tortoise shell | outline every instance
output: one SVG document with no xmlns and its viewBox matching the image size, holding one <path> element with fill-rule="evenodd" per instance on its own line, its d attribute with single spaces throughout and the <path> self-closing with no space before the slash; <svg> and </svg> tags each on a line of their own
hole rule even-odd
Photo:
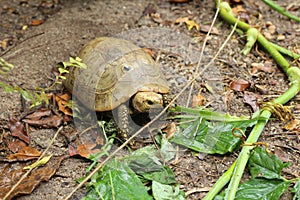
<svg viewBox="0 0 300 200">
<path fill-rule="evenodd" d="M 162 73 L 161 68 L 148 54 L 139 47 L 128 41 L 121 39 L 109 37 L 101 37 L 91 41 L 82 48 L 78 55 L 87 66 L 86 69 L 74 67 L 71 68 L 66 80 L 65 79 L 64 84 L 69 91 L 73 93 L 87 108 L 99 111 L 108 111 L 114 109 L 123 103 L 127 102 L 132 96 L 140 91 L 146 91 L 164 94 L 168 92 L 169 88 L 166 80 Z"/>
</svg>

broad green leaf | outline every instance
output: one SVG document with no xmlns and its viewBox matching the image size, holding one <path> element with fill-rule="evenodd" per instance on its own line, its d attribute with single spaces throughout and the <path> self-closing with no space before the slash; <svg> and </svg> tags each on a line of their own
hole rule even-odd
<svg viewBox="0 0 300 200">
<path fill-rule="evenodd" d="M 100 199 L 109 200 L 113 199 L 120 200 L 138 200 L 142 199 L 149 200 L 153 198 L 148 194 L 146 189 L 140 180 L 137 176 L 128 166 L 125 162 L 122 162 L 114 160 L 104 166 L 99 173 L 95 174 L 92 178 L 90 183 L 88 185 L 88 191 L 86 197 L 82 198 L 85 200 L 89 200 Z"/>
<path fill-rule="evenodd" d="M 152 184 L 152 190 L 153 196 L 155 200 L 184 200 L 185 198 L 185 193 L 179 189 L 179 185 L 174 186 L 166 185 L 160 183 L 155 181 L 153 181 Z"/>
<path fill-rule="evenodd" d="M 164 134 L 161 138 L 161 147 L 159 151 L 162 158 L 164 162 L 167 162 L 171 160 L 175 157 L 176 151 L 172 144 L 166 139 L 165 135 Z"/>
<path fill-rule="evenodd" d="M 154 145 L 151 145 L 137 150 L 130 155 L 125 157 L 124 160 L 129 163 L 129 166 L 133 171 L 147 180 L 154 180 L 161 183 L 167 184 L 176 183 L 175 177 L 172 171 L 167 166 L 163 166 L 158 156 L 160 156 L 160 152 L 156 149 Z"/>
<path fill-rule="evenodd" d="M 239 186 L 235 199 L 236 200 L 278 200 L 280 197 L 289 186 L 289 182 L 278 180 L 257 179 L 251 179 Z"/>
<path fill-rule="evenodd" d="M 251 157 L 249 159 L 248 167 L 253 178 L 259 177 L 263 177 L 269 179 L 283 179 L 282 175 L 281 177 L 281 172 L 283 168 L 287 167 L 290 163 L 283 163 L 276 155 L 267 153 L 265 148 L 258 147 L 253 150 L 252 153 Z"/>
<path fill-rule="evenodd" d="M 294 186 L 292 190 L 293 194 L 294 192 L 295 194 L 293 198 L 293 200 L 299 200 L 300 198 L 300 180 L 298 180 Z"/>
<path fill-rule="evenodd" d="M 180 126 L 174 136 L 170 141 L 187 147 L 195 151 L 212 154 L 224 154 L 229 152 L 233 152 L 240 144 L 241 142 L 240 138 L 236 137 L 232 133 L 233 128 L 238 128 L 244 131 L 248 127 L 253 126 L 257 121 L 257 119 L 246 120 L 238 121 L 216 122 L 209 122 L 203 118 L 199 117 L 192 121 L 190 120 L 180 125 Z"/>
<path fill-rule="evenodd" d="M 161 182 L 159 183 L 166 184 L 172 184 L 176 183 L 175 175 L 174 175 L 172 171 L 168 166 L 164 166 L 161 170 L 157 171 L 150 172 L 144 173 L 139 173 L 137 174 L 143 177 L 143 178 L 147 180 Z"/>
</svg>

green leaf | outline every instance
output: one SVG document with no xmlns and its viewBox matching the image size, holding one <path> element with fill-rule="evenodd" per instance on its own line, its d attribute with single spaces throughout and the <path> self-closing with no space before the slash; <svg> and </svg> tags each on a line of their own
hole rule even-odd
<svg viewBox="0 0 300 200">
<path fill-rule="evenodd" d="M 161 146 L 160 151 L 159 151 L 164 162 L 167 162 L 171 160 L 175 157 L 176 151 L 172 144 L 166 139 L 165 135 L 164 134 L 161 138 Z"/>
<path fill-rule="evenodd" d="M 140 180 L 137 176 L 128 166 L 125 162 L 121 162 L 114 160 L 104 166 L 99 173 L 95 174 L 91 179 L 91 181 L 88 185 L 88 191 L 86 197 L 82 198 L 85 200 L 94 199 L 100 199 L 109 200 L 113 199 L 120 200 L 129 200 L 127 199 L 136 200 L 144 199 L 147 200 L 153 198 L 148 194 L 146 189 Z"/>
<path fill-rule="evenodd" d="M 4 89 L 6 91 L 4 92 L 11 93 L 16 92 L 15 88 L 12 86 L 8 84 L 1 82 L 0 83 L 0 87 Z"/>
<path fill-rule="evenodd" d="M 162 184 L 158 182 L 154 181 L 152 183 L 152 190 L 153 196 L 155 200 L 171 200 L 169 199 L 178 200 L 184 200 L 185 198 L 185 193 L 179 189 L 179 185 L 173 186 Z"/>
<path fill-rule="evenodd" d="M 290 165 L 288 164 L 290 163 L 283 163 L 276 155 L 267 153 L 265 148 L 257 147 L 252 151 L 252 155 L 249 159 L 248 167 L 253 178 L 259 177 L 263 177 L 267 179 L 284 179 L 281 175 L 281 173 L 282 169 Z"/>
<path fill-rule="evenodd" d="M 239 186 L 235 199 L 236 200 L 278 200 L 280 197 L 289 186 L 289 182 L 287 182 L 279 180 L 256 179 L 251 179 Z"/>
<path fill-rule="evenodd" d="M 154 145 L 151 145 L 137 150 L 130 155 L 124 158 L 129 164 L 129 166 L 133 171 L 147 180 L 154 180 L 161 183 L 165 184 L 169 184 L 176 183 L 175 177 L 173 173 L 168 166 L 163 166 L 160 160 L 157 156 L 161 156 L 158 150 L 157 151 Z"/>
<path fill-rule="evenodd" d="M 216 122 L 209 122 L 203 118 L 199 117 L 192 121 L 190 119 L 188 122 L 182 123 L 173 137 L 170 141 L 187 147 L 195 151 L 200 152 L 211 154 L 224 154 L 229 152 L 233 152 L 240 144 L 241 140 L 232 134 L 233 128 L 238 128 L 243 131 L 248 127 L 253 126 L 257 121 L 257 119 L 246 120 L 238 121 Z"/>
<path fill-rule="evenodd" d="M 242 116 L 236 117 L 238 116 L 232 116 L 226 113 L 227 114 L 225 114 L 218 112 L 213 111 L 210 109 L 202 107 L 196 108 L 188 108 L 180 106 L 178 106 L 172 111 L 181 112 L 184 114 L 176 116 L 176 118 L 188 120 L 192 120 L 196 118 L 197 117 L 202 117 L 206 119 L 207 120 L 217 121 L 226 122 L 241 121 L 245 121 L 249 120 L 249 117 L 247 116 Z"/>
<path fill-rule="evenodd" d="M 59 73 L 63 74 L 64 73 L 69 73 L 69 71 L 68 70 L 61 67 L 58 68 Z"/>
<path fill-rule="evenodd" d="M 295 194 L 293 198 L 293 200 L 299 200 L 300 198 L 300 179 L 299 179 L 294 186 L 292 190 L 293 194 L 294 192 Z"/>
<path fill-rule="evenodd" d="M 147 180 L 161 182 L 159 183 L 166 184 L 172 184 L 176 183 L 175 175 L 174 175 L 172 171 L 168 166 L 164 166 L 163 168 L 158 171 L 154 171 L 145 173 L 139 172 L 141 173 L 136 173 L 141 176 L 145 179 Z"/>
</svg>

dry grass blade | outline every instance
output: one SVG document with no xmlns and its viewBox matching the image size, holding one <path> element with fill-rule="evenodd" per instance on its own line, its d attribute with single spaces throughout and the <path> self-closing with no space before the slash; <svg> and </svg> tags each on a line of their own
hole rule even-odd
<svg viewBox="0 0 300 200">
<path fill-rule="evenodd" d="M 233 28 L 231 32 L 228 36 L 225 41 L 221 46 L 218 51 L 209 63 L 205 66 L 203 70 L 197 73 L 196 74 L 193 79 L 189 81 L 186 85 L 170 102 L 159 114 L 144 126 L 140 129 L 119 147 L 113 152 L 102 162 L 79 184 L 78 184 L 70 194 L 63 199 L 66 200 L 70 199 L 73 194 L 80 188 L 98 171 L 115 155 L 128 144 L 129 144 L 131 140 L 137 136 L 148 127 L 162 116 L 175 101 L 187 88 L 191 86 L 191 85 L 196 79 L 198 77 L 211 65 L 223 49 L 235 31 L 236 29 L 237 23 L 236 23 Z"/>
</svg>

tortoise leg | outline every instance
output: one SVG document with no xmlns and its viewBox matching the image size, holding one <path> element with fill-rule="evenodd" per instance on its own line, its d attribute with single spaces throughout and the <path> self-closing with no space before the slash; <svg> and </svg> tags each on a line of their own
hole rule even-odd
<svg viewBox="0 0 300 200">
<path fill-rule="evenodd" d="M 126 141 L 128 139 L 129 131 L 129 121 L 128 117 L 129 115 L 129 111 L 128 107 L 124 104 L 121 104 L 117 109 L 117 114 L 118 120 L 117 118 L 118 123 L 119 133 L 121 135 L 122 139 Z"/>
</svg>

